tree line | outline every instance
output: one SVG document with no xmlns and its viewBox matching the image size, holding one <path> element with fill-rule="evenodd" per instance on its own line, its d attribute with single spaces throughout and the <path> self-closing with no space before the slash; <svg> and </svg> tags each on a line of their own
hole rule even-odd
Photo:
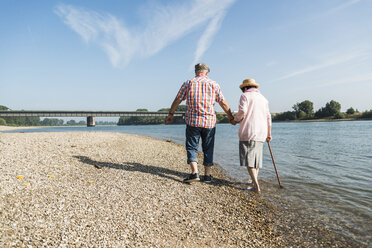
<svg viewBox="0 0 372 248">
<path fill-rule="evenodd" d="M 165 117 L 157 116 L 130 116 L 132 117 L 120 116 L 119 120 L 117 125 L 150 125 L 165 124 Z M 185 123 L 182 117 L 175 116 L 173 122 L 175 124 L 181 124 Z M 186 105 L 179 105 L 176 110 L 178 112 L 185 112 L 187 108 Z M 168 113 L 170 109 L 171 108 L 163 108 L 156 111 L 159 112 L 164 112 Z M 137 109 L 136 112 L 150 112 L 146 109 Z"/>
<path fill-rule="evenodd" d="M 118 125 L 150 125 L 165 124 L 165 117 L 157 116 L 121 116 L 119 120 Z M 217 113 L 216 115 L 217 123 L 229 123 L 229 120 L 226 115 Z M 180 116 L 175 116 L 173 119 L 173 123 L 171 124 L 185 124 L 185 120 Z M 176 109 L 177 112 L 186 112 L 188 106 L 184 105 L 179 105 Z M 163 108 L 156 111 L 159 112 L 163 112 L 168 113 L 170 109 L 171 108 Z M 148 110 L 146 109 L 138 109 L 135 111 L 140 112 L 148 112 Z"/>
<path fill-rule="evenodd" d="M 273 121 L 286 121 L 305 120 L 328 119 L 342 119 L 346 118 L 357 119 L 372 119 L 372 109 L 361 113 L 358 110 L 351 107 L 345 112 L 341 112 L 341 105 L 339 102 L 332 100 L 316 111 L 314 111 L 313 102 L 306 100 L 295 104 L 292 108 L 294 110 L 273 114 L 272 115 Z M 81 121 L 77 122 L 74 120 L 70 120 L 65 123 L 63 119 L 49 118 L 45 118 L 42 120 L 38 117 L 0 117 L 0 125 L 19 126 L 62 126 L 66 125 L 70 126 L 75 125 L 86 125 L 86 121 Z M 121 116 L 118 123 L 112 122 L 96 122 L 97 125 L 108 125 L 112 124 L 123 125 L 148 125 L 165 124 L 165 118 L 158 116 L 137 116 L 127 117 Z M 220 113 L 216 113 L 217 123 L 229 123 L 228 117 L 224 114 Z M 173 124 L 185 124 L 184 118 L 175 116 L 174 119 Z M 179 105 L 176 110 L 178 112 L 184 112 L 188 109 L 186 105 Z M 156 112 L 169 112 L 170 108 L 162 108 Z M 8 107 L 0 105 L 0 111 L 5 111 L 10 109 Z M 136 112 L 148 112 L 148 109 L 137 109 Z"/>
<path fill-rule="evenodd" d="M 348 108 L 346 112 L 341 112 L 341 105 L 339 102 L 332 100 L 329 102 L 327 102 L 325 106 L 321 108 L 314 112 L 313 102 L 306 100 L 301 102 L 297 103 L 292 107 L 293 111 L 289 111 L 273 114 L 272 117 L 273 121 L 280 121 L 303 120 L 330 119 L 342 119 L 346 118 L 359 119 L 367 119 L 372 118 L 372 110 L 366 111 L 362 113 L 352 107 Z"/>
<path fill-rule="evenodd" d="M 304 101 L 300 102 L 293 105 L 293 111 L 289 111 L 273 114 L 272 115 L 273 121 L 286 121 L 305 120 L 328 119 L 342 119 L 346 118 L 357 119 L 368 119 L 372 118 L 372 110 L 361 113 L 356 109 L 350 107 L 345 113 L 341 112 L 341 105 L 339 102 L 332 100 L 323 107 L 314 112 L 314 104 L 309 99 Z M 120 117 L 118 125 L 144 125 L 165 124 L 165 117 Z M 216 113 L 217 123 L 229 123 L 228 117 L 224 114 L 220 113 Z M 185 122 L 182 117 L 174 117 L 174 124 L 184 124 Z M 175 111 L 186 112 L 187 106 L 185 105 L 180 105 Z M 169 112 L 170 108 L 163 108 L 157 111 L 160 112 Z M 142 112 L 148 112 L 148 109 L 138 109 L 135 111 Z"/>
<path fill-rule="evenodd" d="M 119 120 L 118 125 L 148 125 L 165 124 L 165 117 L 157 116 L 138 116 L 126 117 L 122 116 Z M 223 114 L 217 113 L 216 116 L 217 123 L 229 123 L 228 117 L 227 116 Z M 185 124 L 183 117 L 176 116 L 173 119 L 173 123 L 171 124 Z M 184 105 L 179 105 L 176 109 L 177 112 L 186 112 L 188 106 Z M 168 113 L 170 110 L 170 108 L 163 108 L 156 111 L 159 112 L 163 112 Z M 148 110 L 146 109 L 137 109 L 136 112 L 148 112 Z"/>
<path fill-rule="evenodd" d="M 38 117 L 0 117 L 0 125 L 17 126 L 61 126 L 68 125 L 66 126 L 79 125 L 86 125 L 86 121 L 81 121 L 77 122 L 74 120 L 70 120 L 65 123 L 64 120 L 55 118 L 45 118 L 42 120 Z M 9 108 L 5 106 L 0 105 L 0 111 L 5 111 L 9 110 Z"/>
</svg>

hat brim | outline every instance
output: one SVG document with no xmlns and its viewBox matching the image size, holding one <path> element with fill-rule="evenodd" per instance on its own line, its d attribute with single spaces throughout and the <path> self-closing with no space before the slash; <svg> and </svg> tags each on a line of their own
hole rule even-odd
<svg viewBox="0 0 372 248">
<path fill-rule="evenodd" d="M 259 86 L 259 84 L 250 82 L 251 83 L 244 83 L 239 86 L 241 90 L 243 87 L 247 87 L 252 86 L 258 88 Z"/>
</svg>

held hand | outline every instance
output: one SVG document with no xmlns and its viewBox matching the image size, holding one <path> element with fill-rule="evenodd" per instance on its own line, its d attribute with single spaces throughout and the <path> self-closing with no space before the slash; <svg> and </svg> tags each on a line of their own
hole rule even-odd
<svg viewBox="0 0 372 248">
<path fill-rule="evenodd" d="M 229 123 L 230 121 L 230 124 L 235 125 L 238 123 L 233 119 L 230 119 Z"/>
<path fill-rule="evenodd" d="M 267 142 L 270 142 L 272 140 L 272 136 L 268 136 L 266 139 Z"/>
</svg>

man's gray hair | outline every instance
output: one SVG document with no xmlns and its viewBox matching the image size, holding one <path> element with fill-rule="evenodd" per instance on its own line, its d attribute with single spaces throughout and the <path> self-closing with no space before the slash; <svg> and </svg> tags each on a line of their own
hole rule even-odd
<svg viewBox="0 0 372 248">
<path fill-rule="evenodd" d="M 195 65 L 195 73 L 197 73 L 203 71 L 207 71 L 209 74 L 210 70 L 210 69 L 206 64 L 202 63 L 199 63 Z"/>
</svg>

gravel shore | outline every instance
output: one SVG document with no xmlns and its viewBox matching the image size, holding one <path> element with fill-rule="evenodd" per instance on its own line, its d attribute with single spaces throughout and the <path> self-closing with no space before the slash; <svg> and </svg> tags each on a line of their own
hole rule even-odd
<svg viewBox="0 0 372 248">
<path fill-rule="evenodd" d="M 274 210 L 270 209 L 260 197 L 242 190 L 246 186 L 235 182 L 225 176 L 216 166 L 213 170 L 213 174 L 216 179 L 210 184 L 203 183 L 185 184 L 181 181 L 189 172 L 184 147 L 174 143 L 141 136 L 125 134 L 89 132 L 72 132 L 68 133 L 0 133 L 0 247 L 275 247 L 282 246 L 282 237 L 274 231 Z"/>
</svg>

